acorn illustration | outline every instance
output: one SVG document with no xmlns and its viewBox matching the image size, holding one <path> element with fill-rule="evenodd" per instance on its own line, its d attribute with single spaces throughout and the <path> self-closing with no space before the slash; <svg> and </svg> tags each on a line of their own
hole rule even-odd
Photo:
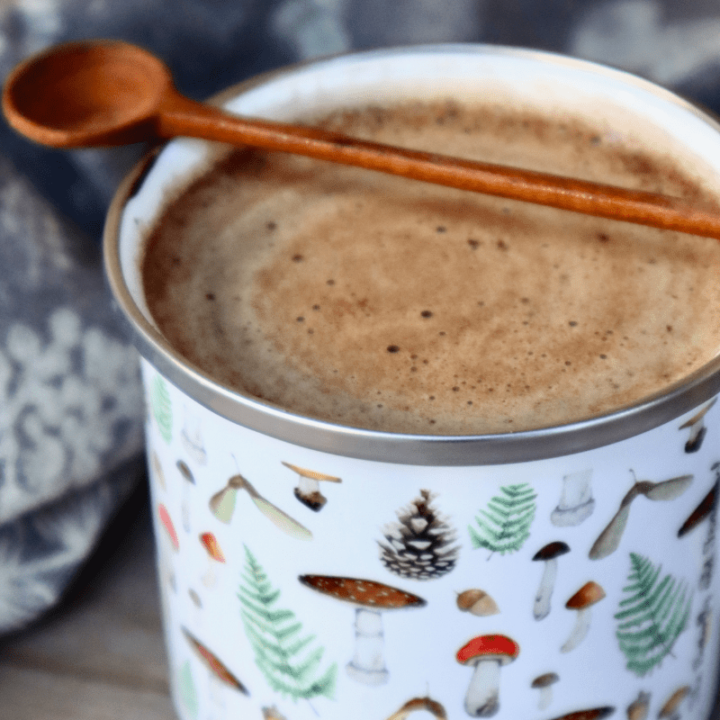
<svg viewBox="0 0 720 720">
<path fill-rule="evenodd" d="M 693 416 L 679 427 L 680 430 L 690 429 L 689 437 L 684 448 L 686 453 L 693 453 L 699 450 L 703 442 L 707 429 L 704 423 L 705 416 L 709 410 L 713 407 L 718 398 L 715 398 L 702 408 Z"/>
<path fill-rule="evenodd" d="M 307 469 L 282 461 L 283 465 L 298 474 L 298 484 L 294 490 L 295 497 L 302 503 L 312 510 L 318 512 L 324 507 L 327 502 L 327 498 L 320 492 L 320 482 L 342 483 L 341 478 L 321 473 Z"/>
<path fill-rule="evenodd" d="M 500 610 L 495 601 L 491 596 L 481 589 L 469 589 L 458 594 L 456 602 L 458 608 L 462 611 L 481 617 L 489 616 L 499 614 Z"/>
<path fill-rule="evenodd" d="M 305 575 L 298 578 L 303 585 L 319 593 L 351 605 L 355 608 L 355 649 L 353 658 L 346 667 L 349 676 L 358 682 L 368 685 L 381 685 L 388 681 L 389 673 L 385 664 L 382 613 L 392 610 L 420 608 L 426 605 L 426 601 L 418 596 L 384 584 L 370 580 L 316 575 Z"/>
<path fill-rule="evenodd" d="M 542 620 L 550 613 L 550 604 L 557 574 L 557 559 L 571 550 L 565 542 L 555 541 L 544 546 L 533 556 L 532 561 L 543 562 L 543 572 L 539 588 L 535 598 L 533 613 L 536 620 Z"/>
<path fill-rule="evenodd" d="M 566 608 L 577 612 L 576 621 L 570 636 L 561 648 L 561 652 L 569 652 L 577 647 L 587 635 L 590 625 L 592 607 L 606 597 L 605 592 L 601 586 L 593 581 L 589 581 L 578 590 L 566 603 Z"/>
<path fill-rule="evenodd" d="M 648 714 L 650 699 L 650 694 L 646 692 L 640 691 L 637 698 L 627 707 L 627 720 L 646 720 Z"/>
<path fill-rule="evenodd" d="M 592 514 L 595 504 L 592 494 L 591 482 L 593 470 L 589 469 L 568 474 L 563 477 L 563 487 L 558 505 L 551 514 L 551 521 L 554 525 L 562 527 L 579 525 Z"/>
<path fill-rule="evenodd" d="M 380 548 L 380 558 L 385 568 L 394 574 L 407 579 L 426 580 L 439 578 L 453 570 L 458 560 L 459 546 L 454 544 L 457 537 L 455 529 L 449 525 L 447 518 L 440 514 L 433 505 L 434 496 L 429 490 L 421 490 L 419 497 L 415 498 L 408 506 L 397 511 L 398 522 L 389 523 L 383 527 L 384 541 L 378 541 Z"/>
<path fill-rule="evenodd" d="M 553 672 L 548 672 L 536 677 L 531 684 L 531 688 L 539 690 L 538 710 L 544 710 L 551 704 L 553 696 L 553 687 L 559 680 L 559 676 Z"/>
<path fill-rule="evenodd" d="M 475 668 L 466 694 L 464 706 L 467 713 L 473 717 L 491 717 L 499 710 L 500 668 L 514 661 L 521 650 L 515 641 L 503 635 L 486 635 L 473 638 L 456 653 L 456 660 L 461 664 Z"/>
</svg>

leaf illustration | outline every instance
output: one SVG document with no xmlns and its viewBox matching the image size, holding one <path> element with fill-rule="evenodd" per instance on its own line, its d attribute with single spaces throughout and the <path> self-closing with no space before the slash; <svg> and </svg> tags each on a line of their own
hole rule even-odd
<svg viewBox="0 0 720 720">
<path fill-rule="evenodd" d="M 295 700 L 324 696 L 332 699 L 335 690 L 337 666 L 334 662 L 322 672 L 321 666 L 324 649 L 320 647 L 312 648 L 315 635 L 302 635 L 302 625 L 292 611 L 276 607 L 281 592 L 273 588 L 264 571 L 249 549 L 245 545 L 246 563 L 238 596 L 242 606 L 241 615 L 246 634 L 254 650 L 256 662 L 272 689 Z"/>
<path fill-rule="evenodd" d="M 536 505 L 535 501 L 536 493 L 528 484 L 520 484 L 500 487 L 501 495 L 495 496 L 491 499 L 486 510 L 480 510 L 481 515 L 476 516 L 477 527 L 472 526 L 468 527 L 473 547 L 477 549 L 482 547 L 501 554 L 509 553 L 518 551 L 530 535 L 529 529 L 535 517 Z"/>
<path fill-rule="evenodd" d="M 629 584 L 623 590 L 625 597 L 619 602 L 619 609 L 614 618 L 619 621 L 616 633 L 620 648 L 626 657 L 628 669 L 640 676 L 644 676 L 660 663 L 671 651 L 676 640 L 686 627 L 691 610 L 692 594 L 683 580 L 679 582 L 669 574 L 660 578 L 662 565 L 655 567 L 650 560 L 635 553 L 630 553 L 631 571 L 628 577 Z"/>
<path fill-rule="evenodd" d="M 166 442 L 170 443 L 172 436 L 172 412 L 171 401 L 167 386 L 164 380 L 160 375 L 156 375 L 152 381 L 150 391 L 150 403 L 153 415 L 157 423 L 161 435 Z"/>
</svg>

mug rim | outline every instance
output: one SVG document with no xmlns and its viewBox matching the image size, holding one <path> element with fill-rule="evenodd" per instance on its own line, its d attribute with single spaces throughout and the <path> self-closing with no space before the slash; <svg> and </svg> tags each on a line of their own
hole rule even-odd
<svg viewBox="0 0 720 720">
<path fill-rule="evenodd" d="M 140 354 L 166 378 L 190 397 L 227 420 L 293 444 L 333 454 L 367 460 L 415 465 L 450 466 L 498 465 L 564 456 L 616 443 L 675 420 L 720 392 L 720 354 L 691 374 L 642 399 L 603 414 L 565 424 L 507 433 L 472 435 L 444 435 L 395 433 L 348 426 L 295 413 L 227 387 L 181 356 L 146 317 L 133 298 L 123 274 L 120 257 L 120 226 L 125 205 L 139 190 L 162 150 L 173 140 L 153 148 L 137 163 L 120 185 L 109 208 L 103 234 L 105 273 L 116 305 Z M 456 44 L 412 45 L 339 54 L 294 64 L 254 76 L 213 96 L 211 102 L 220 104 L 265 83 L 309 67 L 346 59 L 381 58 L 416 53 L 474 53 L 509 56 L 591 72 L 642 89 L 695 115 L 720 133 L 720 123 L 695 104 L 649 81 L 627 72 L 596 63 L 549 52 L 515 47 L 468 43 Z"/>
</svg>

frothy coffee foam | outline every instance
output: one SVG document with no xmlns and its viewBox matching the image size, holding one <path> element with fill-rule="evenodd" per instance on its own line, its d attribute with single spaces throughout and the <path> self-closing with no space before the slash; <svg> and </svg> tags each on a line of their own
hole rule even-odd
<svg viewBox="0 0 720 720">
<path fill-rule="evenodd" d="M 611 411 L 660 390 L 705 364 L 720 347 L 720 246 L 717 241 L 604 220 L 429 185 L 307 159 L 257 151 L 237 151 L 222 160 L 169 207 L 148 240 L 143 272 L 148 307 L 164 335 L 182 355 L 223 383 L 296 412 L 349 425 L 398 432 L 445 434 L 497 433 L 560 424 Z M 625 147 L 612 135 L 582 119 L 555 120 L 532 111 L 510 113 L 500 106 L 473 107 L 434 102 L 335 113 L 326 124 L 352 134 L 447 154 L 512 164 L 706 201 L 708 181 L 680 170 L 669 140 L 660 151 Z"/>
</svg>

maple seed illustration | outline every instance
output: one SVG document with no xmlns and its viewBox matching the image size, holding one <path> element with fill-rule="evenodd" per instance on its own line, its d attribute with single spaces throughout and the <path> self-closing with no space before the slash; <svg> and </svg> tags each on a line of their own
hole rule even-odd
<svg viewBox="0 0 720 720">
<path fill-rule="evenodd" d="M 683 700 L 687 697 L 691 690 L 690 686 L 686 685 L 677 689 L 666 701 L 659 712 L 658 717 L 660 719 L 678 720 L 680 716 L 678 709 Z"/>
<path fill-rule="evenodd" d="M 317 592 L 355 606 L 355 650 L 353 658 L 346 667 L 349 676 L 360 683 L 375 686 L 387 683 L 389 676 L 384 657 L 384 637 L 382 613 L 389 610 L 408 609 L 423 607 L 427 602 L 415 595 L 387 585 L 370 580 L 314 575 L 305 575 L 298 578 L 303 585 Z"/>
<path fill-rule="evenodd" d="M 592 606 L 604 599 L 606 595 L 602 587 L 592 580 L 581 587 L 566 603 L 566 608 L 577 611 L 577 615 L 575 625 L 569 638 L 561 648 L 561 652 L 569 652 L 577 647 L 587 635 L 590 626 L 591 612 Z"/>
<path fill-rule="evenodd" d="M 476 637 L 471 640 L 457 652 L 456 659 L 460 664 L 474 667 L 473 675 L 466 695 L 464 708 L 471 717 L 490 717 L 496 714 L 499 709 L 499 692 L 500 668 L 514 661 L 519 653 L 519 646 L 511 639 L 502 635 L 486 635 Z"/>
<path fill-rule="evenodd" d="M 701 524 L 704 520 L 712 515 L 716 508 L 717 504 L 718 488 L 720 480 L 717 480 L 711 489 L 683 524 L 677 533 L 677 537 L 681 538 Z"/>
<path fill-rule="evenodd" d="M 294 491 L 295 497 L 302 503 L 315 512 L 320 512 L 327 502 L 327 498 L 321 493 L 319 482 L 325 482 L 342 483 L 341 478 L 324 474 L 297 466 L 284 461 L 281 461 L 283 465 L 298 474 L 298 484 Z"/>
<path fill-rule="evenodd" d="M 640 691 L 637 698 L 627 707 L 627 720 L 646 720 L 648 713 L 650 701 L 650 693 Z"/>
<path fill-rule="evenodd" d="M 230 524 L 235 510 L 237 496 L 238 490 L 245 488 L 245 481 L 243 477 L 239 475 L 235 475 L 230 478 L 225 488 L 222 489 L 212 496 L 209 502 L 209 507 L 212 513 L 217 519 L 226 524 Z"/>
</svg>

